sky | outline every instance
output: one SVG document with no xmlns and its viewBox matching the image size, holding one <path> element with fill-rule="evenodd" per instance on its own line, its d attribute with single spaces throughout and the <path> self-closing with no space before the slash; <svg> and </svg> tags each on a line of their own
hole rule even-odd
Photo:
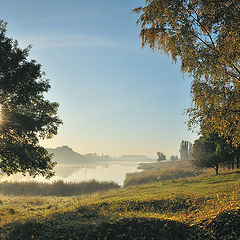
<svg viewBox="0 0 240 240">
<path fill-rule="evenodd" d="M 42 65 L 42 69 L 50 80 L 51 90 L 46 94 L 46 98 L 59 103 L 59 115 L 64 124 L 59 128 L 58 135 L 51 139 L 42 141 L 43 146 L 52 148 L 64 145 L 70 146 L 73 150 L 83 154 L 88 153 L 106 154 L 112 156 L 116 156 L 132 154 L 140 154 L 156 158 L 156 152 L 160 151 L 168 155 L 179 155 L 179 148 L 181 140 L 195 141 L 197 135 L 187 130 L 187 117 L 183 114 L 184 110 L 190 106 L 190 87 L 191 79 L 180 72 L 180 63 L 173 64 L 171 58 L 157 51 L 153 52 L 147 47 L 142 49 L 139 35 L 140 29 L 136 24 L 138 15 L 131 13 L 132 9 L 144 4 L 144 0 L 123 0 L 119 1 L 107 0 L 93 0 L 89 1 L 77 0 L 43 0 L 39 1 L 25 0 L 2 0 L 0 9 L 1 19 L 8 22 L 7 31 L 7 36 L 18 40 L 20 47 L 32 46 L 29 58 L 34 59 Z"/>
</svg>

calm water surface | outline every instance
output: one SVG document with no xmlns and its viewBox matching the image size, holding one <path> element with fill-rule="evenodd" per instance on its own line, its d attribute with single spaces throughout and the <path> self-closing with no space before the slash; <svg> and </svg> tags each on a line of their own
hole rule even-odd
<svg viewBox="0 0 240 240">
<path fill-rule="evenodd" d="M 126 173 L 138 172 L 141 171 L 137 169 L 139 163 L 133 162 L 120 163 L 116 162 L 113 162 L 108 164 L 102 165 L 83 166 L 73 165 L 58 165 L 55 170 L 56 172 L 56 176 L 54 180 L 58 179 L 62 179 L 66 181 L 81 181 L 90 180 L 94 179 L 100 181 L 113 181 L 121 185 L 122 185 L 126 176 Z"/>
<path fill-rule="evenodd" d="M 55 176 L 48 180 L 47 180 L 42 177 L 37 177 L 34 179 L 28 176 L 24 177 L 20 174 L 15 174 L 14 176 L 6 177 L 2 177 L 1 181 L 33 181 L 48 182 L 52 182 L 58 180 L 63 180 L 67 182 L 73 182 L 86 181 L 94 179 L 100 181 L 113 181 L 121 185 L 123 184 L 125 178 L 127 173 L 139 172 L 140 170 L 137 169 L 139 162 L 110 162 L 105 164 L 89 165 L 84 166 L 82 165 L 78 165 L 58 164 L 55 168 Z"/>
</svg>

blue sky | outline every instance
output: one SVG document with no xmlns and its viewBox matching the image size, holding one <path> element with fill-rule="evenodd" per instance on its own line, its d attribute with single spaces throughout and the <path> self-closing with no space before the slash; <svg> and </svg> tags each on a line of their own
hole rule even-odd
<svg viewBox="0 0 240 240">
<path fill-rule="evenodd" d="M 52 87 L 46 97 L 60 103 L 59 114 L 64 123 L 60 128 L 57 136 L 50 140 L 45 140 L 42 144 L 46 147 L 55 147 L 65 145 L 72 147 L 76 151 L 82 153 L 94 152 L 114 156 L 125 154 L 144 154 L 155 158 L 157 151 L 164 152 L 168 157 L 172 154 L 178 154 L 180 141 L 184 139 L 192 142 L 198 137 L 188 131 L 185 123 L 187 119 L 183 114 L 183 110 L 190 106 L 190 80 L 186 75 L 184 80 L 178 64 L 173 64 L 170 58 L 157 52 L 152 52 L 149 48 L 142 49 L 139 34 L 139 29 L 136 25 L 137 15 L 131 13 L 132 9 L 144 3 L 144 1 L 134 0 L 129 1 L 97 0 L 86 1 L 78 0 L 43 0 L 39 1 L 25 0 L 10 0 L 1 2 L 1 18 L 8 23 L 8 36 L 18 40 L 21 47 L 31 44 L 30 58 L 35 59 L 40 63 L 50 81 Z"/>
</svg>

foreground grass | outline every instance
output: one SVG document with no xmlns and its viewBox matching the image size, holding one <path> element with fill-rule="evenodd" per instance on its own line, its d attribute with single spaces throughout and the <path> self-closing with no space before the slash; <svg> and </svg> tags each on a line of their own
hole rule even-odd
<svg viewBox="0 0 240 240">
<path fill-rule="evenodd" d="M 240 239 L 240 172 L 233 173 L 223 173 L 218 176 L 212 174 L 202 175 L 194 178 L 174 180 L 129 187 L 104 193 L 100 193 L 78 197 L 8 197 L 4 196 L 0 197 L 0 215 L 1 239 L 40 239 L 113 239 Z"/>
</svg>

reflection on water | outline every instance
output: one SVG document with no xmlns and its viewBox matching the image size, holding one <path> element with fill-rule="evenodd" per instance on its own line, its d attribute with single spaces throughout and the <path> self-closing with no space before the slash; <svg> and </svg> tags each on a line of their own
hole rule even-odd
<svg viewBox="0 0 240 240">
<path fill-rule="evenodd" d="M 60 165 L 56 167 L 56 176 L 59 180 L 59 178 L 66 180 L 64 181 L 81 181 L 94 179 L 100 181 L 113 181 L 121 185 L 122 185 L 126 175 L 126 173 L 140 171 L 137 169 L 138 163 L 109 163 L 111 164 L 103 165 L 98 165 L 85 167 L 81 166 L 73 165 L 69 166 L 65 165 Z"/>
<path fill-rule="evenodd" d="M 76 182 L 82 181 L 86 181 L 94 179 L 98 181 L 113 181 L 121 185 L 122 185 L 126 176 L 126 173 L 141 171 L 137 169 L 139 162 L 126 162 L 122 163 L 118 162 L 110 162 L 112 163 L 93 165 L 76 165 L 58 164 L 54 169 L 56 173 L 50 180 L 46 180 L 42 177 L 37 177 L 34 179 L 28 176 L 24 177 L 19 174 L 15 174 L 14 176 L 1 178 L 1 181 L 33 181 L 31 180 L 39 181 L 50 182 L 58 180 L 63 180 L 67 182 L 73 181 Z"/>
</svg>

